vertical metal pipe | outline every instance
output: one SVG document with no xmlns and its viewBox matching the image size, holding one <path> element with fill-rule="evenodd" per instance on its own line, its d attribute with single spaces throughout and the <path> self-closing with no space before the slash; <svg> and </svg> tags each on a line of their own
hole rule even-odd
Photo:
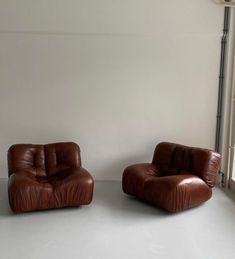
<svg viewBox="0 0 235 259">
<path fill-rule="evenodd" d="M 221 41 L 221 46 L 220 65 L 219 83 L 218 96 L 217 114 L 216 129 L 215 145 L 215 149 L 218 153 L 219 152 L 221 147 L 221 129 L 222 113 L 223 99 L 224 85 L 225 65 L 226 59 L 227 45 L 227 41 L 229 29 L 230 17 L 230 7 L 225 7 L 224 14 L 224 20 L 223 33 Z"/>
</svg>

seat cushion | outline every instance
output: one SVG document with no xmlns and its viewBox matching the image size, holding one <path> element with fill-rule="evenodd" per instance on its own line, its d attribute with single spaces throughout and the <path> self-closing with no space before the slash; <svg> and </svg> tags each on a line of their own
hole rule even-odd
<svg viewBox="0 0 235 259">
<path fill-rule="evenodd" d="M 185 174 L 183 175 L 179 175 L 159 177 L 146 182 L 143 194 L 146 201 L 150 203 L 158 206 L 170 212 L 178 212 L 198 205 L 203 202 L 207 201 L 212 196 L 212 190 L 203 180 L 196 176 L 189 174 Z"/>
<path fill-rule="evenodd" d="M 53 199 L 51 202 L 51 206 L 54 206 L 54 208 L 58 208 L 68 206 L 74 206 L 85 205 L 89 204 L 92 200 L 93 190 L 93 180 L 89 173 L 85 169 L 82 168 L 78 169 L 73 169 L 65 170 L 59 174 L 48 180 L 52 186 L 54 191 L 53 194 Z"/>
<path fill-rule="evenodd" d="M 93 179 L 89 173 L 83 168 L 66 169 L 51 177 L 38 177 L 29 173 L 21 172 L 23 173 L 12 174 L 9 179 L 9 184 L 8 189 L 10 206 L 14 212 L 21 212 L 46 209 L 51 208 L 58 208 L 70 206 L 76 206 L 88 204 L 92 201 L 93 189 Z"/>
<path fill-rule="evenodd" d="M 21 172 L 23 173 L 12 174 L 9 178 L 8 184 L 8 188 L 9 200 L 10 206 L 13 212 L 22 212 L 34 210 L 40 210 L 49 208 L 50 200 L 53 195 L 53 191 L 52 186 L 48 183 L 44 181 L 40 183 L 35 176 L 30 173 Z"/>
<path fill-rule="evenodd" d="M 159 172 L 157 167 L 151 164 L 138 164 L 126 168 L 123 174 L 123 179 L 122 183 L 124 192 L 135 196 L 147 202 L 160 207 L 170 212 L 176 212 L 184 210 L 195 206 L 207 200 L 211 197 L 212 193 L 211 189 L 202 179 L 197 176 L 188 173 L 184 171 L 183 174 L 166 176 L 162 176 Z"/>
</svg>

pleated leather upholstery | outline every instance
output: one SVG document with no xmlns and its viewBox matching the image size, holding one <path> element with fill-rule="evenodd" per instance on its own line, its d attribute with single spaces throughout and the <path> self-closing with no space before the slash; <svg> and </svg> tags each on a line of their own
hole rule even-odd
<svg viewBox="0 0 235 259">
<path fill-rule="evenodd" d="M 58 208 L 70 206 L 76 206 L 88 204 L 92 201 L 93 189 L 93 179 L 89 172 L 81 167 L 80 150 L 79 146 L 74 143 L 71 142 L 67 143 L 56 143 L 44 145 L 21 144 L 13 145 L 8 152 L 8 168 L 9 178 L 8 187 L 9 201 L 12 211 L 17 212 L 21 212 L 53 208 Z"/>
<path fill-rule="evenodd" d="M 133 195 L 143 200 L 160 207 L 170 212 L 178 212 L 195 206 L 209 199 L 212 194 L 212 187 L 215 185 L 216 177 L 220 167 L 221 158 L 219 154 L 211 150 L 184 146 L 177 144 L 164 142 L 159 144 L 158 144 L 155 150 L 152 163 L 138 164 L 127 167 L 124 172 L 122 181 L 123 191 L 128 194 Z"/>
</svg>

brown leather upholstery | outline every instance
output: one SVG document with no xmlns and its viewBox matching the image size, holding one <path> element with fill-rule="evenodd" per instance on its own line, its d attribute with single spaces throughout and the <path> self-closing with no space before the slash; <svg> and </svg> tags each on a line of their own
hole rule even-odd
<svg viewBox="0 0 235 259">
<path fill-rule="evenodd" d="M 81 167 L 80 150 L 79 146 L 74 143 L 70 142 L 68 143 L 58 143 L 43 145 L 19 144 L 11 146 L 8 152 L 8 170 L 9 178 L 8 187 L 9 201 L 11 208 L 14 212 L 21 212 L 53 208 L 59 208 L 69 206 L 76 206 L 88 204 L 92 201 L 93 189 L 94 182 L 92 176 L 86 170 Z"/>
<path fill-rule="evenodd" d="M 138 164 L 127 167 L 124 172 L 122 181 L 123 191 L 128 194 L 133 195 L 143 200 L 160 207 L 170 212 L 178 212 L 195 206 L 209 199 L 212 194 L 212 187 L 214 187 L 216 181 L 216 177 L 220 167 L 221 158 L 219 154 L 211 150 L 184 146 L 182 145 L 171 143 L 163 142 L 158 144 L 155 150 L 152 163 Z"/>
</svg>

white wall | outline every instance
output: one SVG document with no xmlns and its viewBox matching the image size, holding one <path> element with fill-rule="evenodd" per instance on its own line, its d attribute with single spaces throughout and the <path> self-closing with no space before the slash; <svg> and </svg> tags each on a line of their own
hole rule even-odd
<svg viewBox="0 0 235 259">
<path fill-rule="evenodd" d="M 6 153 L 9 146 L 14 143 L 45 143 L 59 141 L 75 141 L 81 145 L 83 165 L 90 170 L 96 179 L 120 179 L 124 167 L 132 163 L 151 161 L 154 146 L 161 141 L 173 141 L 185 144 L 210 148 L 214 146 L 221 32 L 223 16 L 223 9 L 211 0 L 179 0 L 175 1 L 145 0 L 23 0 L 0 0 L 0 150 L 0 177 L 7 177 Z"/>
</svg>

